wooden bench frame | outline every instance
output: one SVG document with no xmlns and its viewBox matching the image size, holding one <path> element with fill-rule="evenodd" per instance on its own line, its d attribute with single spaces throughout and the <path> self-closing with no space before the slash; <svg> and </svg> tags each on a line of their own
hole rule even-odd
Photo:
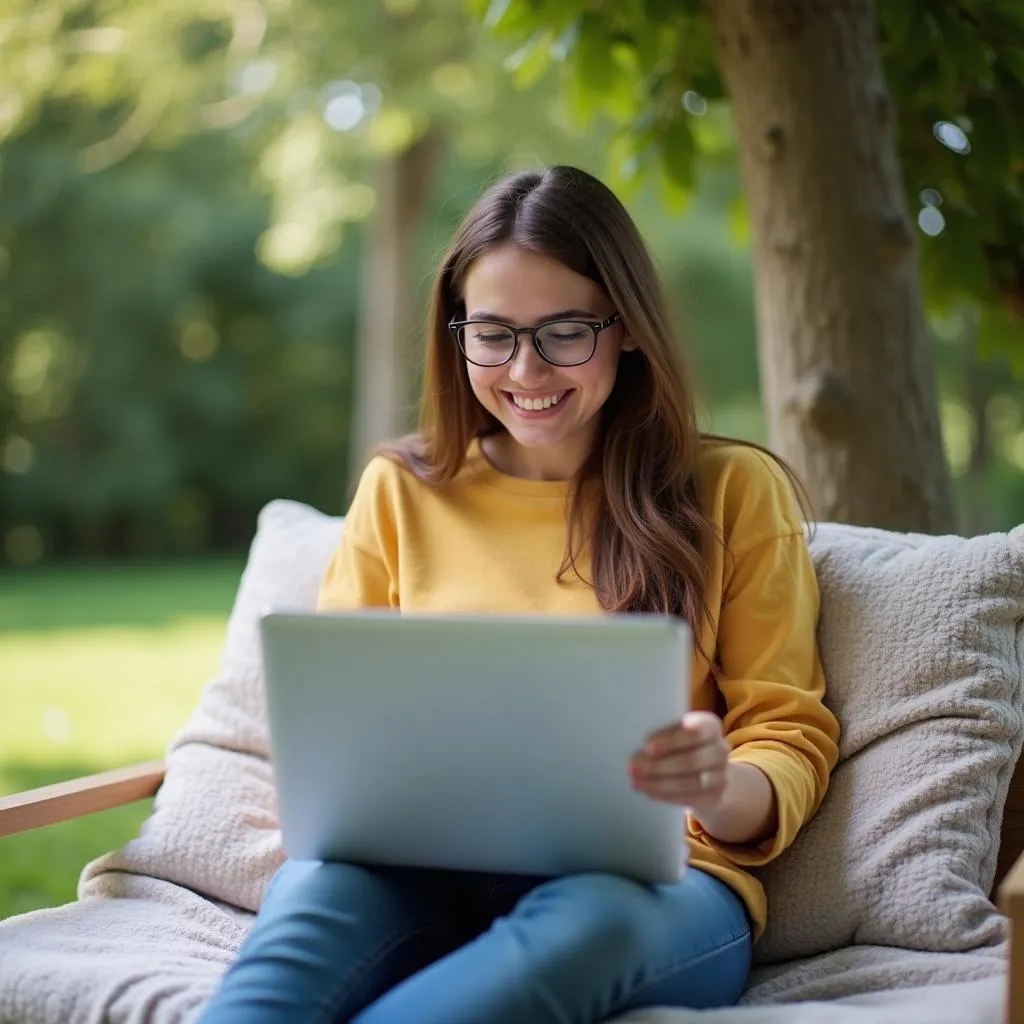
<svg viewBox="0 0 1024 1024">
<path fill-rule="evenodd" d="M 154 761 L 91 775 L 0 798 L 0 837 L 49 825 L 148 798 L 156 794 L 164 779 L 165 767 L 163 761 Z M 1022 853 L 1000 884 L 998 891 L 998 906 L 1010 922 L 1010 944 L 1005 1024 L 1024 1024 L 1024 853 Z"/>
</svg>

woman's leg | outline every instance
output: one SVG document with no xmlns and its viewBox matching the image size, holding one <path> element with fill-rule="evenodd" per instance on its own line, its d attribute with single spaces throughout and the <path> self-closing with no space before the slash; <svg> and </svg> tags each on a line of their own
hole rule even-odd
<svg viewBox="0 0 1024 1024">
<path fill-rule="evenodd" d="M 651 887 L 606 874 L 576 875 L 541 883 L 519 901 L 508 915 L 495 920 L 488 932 L 390 990 L 357 1017 L 358 1024 L 519 1024 L 590 1024 L 642 1006 L 661 1005 L 701 1008 L 734 1004 L 742 992 L 750 967 L 751 935 L 744 905 L 726 885 L 692 867 L 678 884 Z"/>
<path fill-rule="evenodd" d="M 349 1019 L 394 984 L 454 948 L 466 935 L 458 930 L 455 919 L 461 880 L 455 873 L 362 867 L 343 863 L 288 860 L 274 877 L 249 937 L 201 1017 L 201 1024 L 317 1024 Z"/>
</svg>

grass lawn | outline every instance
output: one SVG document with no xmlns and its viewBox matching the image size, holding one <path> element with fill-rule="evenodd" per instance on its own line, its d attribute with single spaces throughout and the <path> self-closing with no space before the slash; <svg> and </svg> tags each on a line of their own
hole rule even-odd
<svg viewBox="0 0 1024 1024">
<path fill-rule="evenodd" d="M 163 565 L 27 569 L 0 574 L 0 795 L 159 756 L 194 707 L 202 687 L 217 669 L 225 624 L 241 570 L 241 562 L 204 562 Z M 88 861 L 134 837 L 152 802 L 145 802 L 0 840 L 0 918 L 74 899 L 78 874 Z"/>
</svg>

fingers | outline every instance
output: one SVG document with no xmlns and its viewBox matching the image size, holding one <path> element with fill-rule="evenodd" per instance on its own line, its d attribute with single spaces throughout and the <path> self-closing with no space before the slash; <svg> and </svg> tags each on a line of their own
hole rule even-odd
<svg viewBox="0 0 1024 1024">
<path fill-rule="evenodd" d="M 654 758 L 638 759 L 638 772 L 642 777 L 653 780 L 668 778 L 674 776 L 697 776 L 700 772 L 721 770 L 727 761 L 729 752 L 728 746 L 722 739 L 694 749 L 685 749 L 679 753 L 674 752 Z"/>
<path fill-rule="evenodd" d="M 695 748 L 707 743 L 722 739 L 722 721 L 714 714 L 707 712 L 690 712 L 679 722 L 672 723 L 650 734 L 645 743 L 644 752 L 650 756 L 655 757 L 674 751 L 681 751 Z"/>
<path fill-rule="evenodd" d="M 721 721 L 716 715 L 705 712 L 692 712 L 677 722 L 656 731 L 647 738 L 644 748 L 630 760 L 629 769 L 633 787 L 656 799 L 682 804 L 716 802 L 725 789 L 730 748 L 723 735 Z"/>
<path fill-rule="evenodd" d="M 714 806 L 725 791 L 727 780 L 727 768 L 719 768 L 694 775 L 676 776 L 654 779 L 637 780 L 634 776 L 633 786 L 650 798 L 670 803 L 688 806 Z"/>
<path fill-rule="evenodd" d="M 642 750 L 633 757 L 631 761 L 645 767 L 667 762 L 676 770 L 688 770 L 683 760 L 690 756 L 700 755 L 691 770 L 714 767 L 716 758 L 726 758 L 730 750 L 723 736 L 721 721 L 713 714 L 702 712 L 693 712 L 684 717 L 682 721 L 670 724 L 649 735 Z M 712 757 L 712 764 L 705 763 L 707 757 Z"/>
</svg>

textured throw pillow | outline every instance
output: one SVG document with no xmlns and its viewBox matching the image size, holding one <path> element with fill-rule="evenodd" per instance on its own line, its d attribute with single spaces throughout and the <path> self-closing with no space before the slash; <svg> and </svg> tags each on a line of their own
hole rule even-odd
<svg viewBox="0 0 1024 1024">
<path fill-rule="evenodd" d="M 955 951 L 1001 942 L 1005 925 L 987 898 L 996 866 L 1004 804 L 1024 729 L 1024 530 L 975 538 L 917 536 L 826 524 L 819 527 L 811 545 L 822 594 L 819 636 L 828 687 L 827 701 L 842 724 L 840 762 L 821 810 L 782 857 L 761 871 L 769 899 L 768 928 L 755 953 L 761 964 L 806 957 L 853 944 L 890 945 L 922 950 Z"/>
</svg>

